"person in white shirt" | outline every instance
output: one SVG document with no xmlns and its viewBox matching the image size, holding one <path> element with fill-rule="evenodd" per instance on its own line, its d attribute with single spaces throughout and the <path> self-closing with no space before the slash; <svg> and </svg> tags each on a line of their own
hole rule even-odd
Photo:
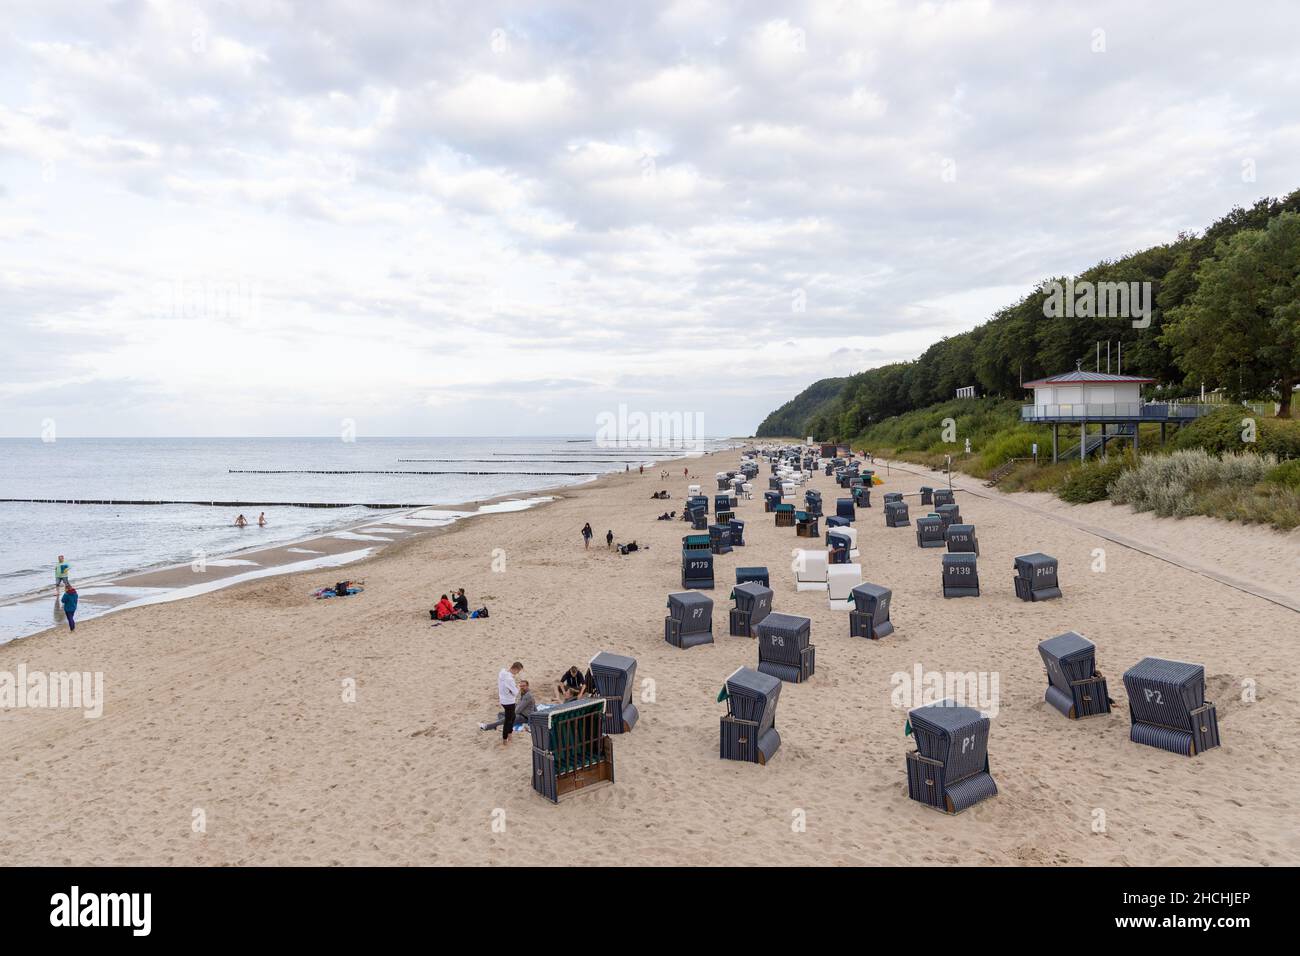
<svg viewBox="0 0 1300 956">
<path fill-rule="evenodd" d="M 498 689 L 499 701 L 503 710 L 502 737 L 502 746 L 508 745 L 515 721 L 515 713 L 519 690 L 516 681 L 516 676 L 522 671 L 523 665 L 516 660 L 508 669 L 504 668 L 498 674 Z"/>
</svg>

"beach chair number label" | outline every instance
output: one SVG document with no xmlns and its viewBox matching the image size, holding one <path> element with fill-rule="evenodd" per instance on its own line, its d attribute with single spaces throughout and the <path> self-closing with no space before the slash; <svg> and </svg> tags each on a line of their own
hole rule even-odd
<svg viewBox="0 0 1300 956">
<path fill-rule="evenodd" d="M 1055 565 L 1048 565 L 1046 566 L 1042 566 L 1035 569 L 1035 576 L 1042 576 L 1055 575 L 1056 571 Z"/>
<path fill-rule="evenodd" d="M 771 637 L 771 642 L 773 646 L 784 647 L 784 640 L 783 636 L 774 634 Z"/>
<path fill-rule="evenodd" d="M 963 738 L 961 751 L 963 755 L 975 749 L 978 739 L 976 735 L 973 735 L 968 737 Z"/>
<path fill-rule="evenodd" d="M 969 576 L 971 572 L 971 567 L 964 565 L 958 565 L 949 567 L 949 573 L 956 576 Z"/>
<path fill-rule="evenodd" d="M 702 617 L 703 609 L 701 608 L 696 608 L 692 610 L 692 615 L 691 615 L 693 619 L 698 619 Z"/>
<path fill-rule="evenodd" d="M 1163 706 L 1163 699 L 1162 692 L 1158 689 L 1147 689 L 1144 691 L 1146 700 L 1149 704 L 1154 701 L 1158 706 Z"/>
</svg>

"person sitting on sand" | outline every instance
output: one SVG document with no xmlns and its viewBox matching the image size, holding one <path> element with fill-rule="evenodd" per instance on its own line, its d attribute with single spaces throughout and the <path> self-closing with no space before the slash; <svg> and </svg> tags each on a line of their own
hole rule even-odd
<svg viewBox="0 0 1300 956">
<path fill-rule="evenodd" d="M 519 694 L 515 707 L 514 720 L 515 725 L 526 723 L 528 718 L 537 708 L 535 699 L 527 680 L 520 680 L 517 685 Z M 505 714 L 502 710 L 495 721 L 479 724 L 480 730 L 494 730 L 503 726 L 505 719 Z"/>
<path fill-rule="evenodd" d="M 578 665 L 572 665 L 561 677 L 556 686 L 556 698 L 562 701 L 575 699 L 581 696 L 586 686 L 586 681 Z"/>
<path fill-rule="evenodd" d="M 259 514 L 258 523 L 258 527 L 265 527 L 268 523 L 264 512 Z"/>
<path fill-rule="evenodd" d="M 443 621 L 448 621 L 456 618 L 456 610 L 448 598 L 448 594 L 443 594 L 432 612 L 436 620 Z"/>
<path fill-rule="evenodd" d="M 234 525 L 239 528 L 243 528 L 247 526 L 247 520 L 243 514 L 239 514 L 235 520 Z"/>
<path fill-rule="evenodd" d="M 454 593 L 455 595 L 453 603 L 456 611 L 464 615 L 468 616 L 469 612 L 468 602 L 465 593 L 464 588 L 459 588 Z"/>
</svg>

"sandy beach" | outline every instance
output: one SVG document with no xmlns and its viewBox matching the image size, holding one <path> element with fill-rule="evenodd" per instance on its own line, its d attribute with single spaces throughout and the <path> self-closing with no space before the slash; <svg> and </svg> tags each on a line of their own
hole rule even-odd
<svg viewBox="0 0 1300 956">
<path fill-rule="evenodd" d="M 979 535 L 982 597 L 945 601 L 940 595 L 938 550 L 917 549 L 913 529 L 886 529 L 879 495 L 937 483 L 893 467 L 857 521 L 865 580 L 893 587 L 895 634 L 877 643 L 849 637 L 847 614 L 829 609 L 824 593 L 795 593 L 790 549 L 809 543 L 762 512 L 763 473 L 739 509 L 748 545 L 717 559 L 713 645 L 681 651 L 662 640 L 666 595 L 679 589 L 681 521 L 656 522 L 659 512 L 682 509 L 687 483 L 680 468 L 664 483 L 656 467 L 557 491 L 552 502 L 521 513 L 487 514 L 386 546 L 345 573 L 367 581 L 363 595 L 316 601 L 308 593 L 338 577 L 333 570 L 268 578 L 178 602 L 132 609 L 0 646 L 0 671 L 103 671 L 106 702 L 98 720 L 74 710 L 12 709 L 0 712 L 6 798 L 0 806 L 0 852 L 8 864 L 602 864 L 623 865 L 868 864 L 1271 865 L 1300 863 L 1300 706 L 1292 695 L 1300 615 L 1286 607 L 1082 529 L 1079 522 L 1186 555 L 1204 567 L 1300 601 L 1297 536 L 1203 520 L 1176 523 L 1104 505 L 1075 508 L 1034 497 L 958 491 L 957 502 Z M 550 700 L 557 675 L 601 650 L 635 656 L 642 718 L 631 734 L 614 737 L 616 784 L 552 805 L 532 792 L 528 735 L 506 747 L 476 725 L 496 715 L 496 671 L 518 658 L 540 699 Z M 951 818 L 906 799 L 904 712 L 891 704 L 891 675 L 924 669 L 997 674 L 1001 692 L 988 750 L 999 796 Z M 784 686 L 777 715 L 783 746 L 767 767 L 718 760 L 718 689 L 732 669 L 757 662 L 755 641 L 727 635 L 728 596 L 735 566 L 768 566 L 777 610 L 811 617 L 818 672 L 807 684 Z M 1130 743 L 1121 672 L 1147 654 L 1204 663 L 1223 746 L 1192 759 Z M 1116 707 L 1109 716 L 1069 722 L 1045 704 L 1037 642 L 1073 628 L 1093 640 Z M 1012 557 L 1032 550 L 1058 557 L 1064 599 L 1028 605 L 1013 596 Z M 491 618 L 430 627 L 428 609 L 453 586 L 465 586 L 472 607 L 489 606 Z M 690 463 L 710 496 L 714 472 L 736 467 L 739 453 L 726 451 Z M 624 557 L 603 547 L 606 528 L 644 549 Z M 811 483 L 833 507 L 834 481 L 818 473 Z M 586 521 L 598 536 L 588 552 L 578 532 Z M 1098 546 L 1106 549 L 1106 571 L 1092 571 Z"/>
</svg>

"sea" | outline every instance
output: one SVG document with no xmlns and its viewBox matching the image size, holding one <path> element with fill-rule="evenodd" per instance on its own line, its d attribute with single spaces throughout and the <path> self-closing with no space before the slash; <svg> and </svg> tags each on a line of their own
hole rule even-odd
<svg viewBox="0 0 1300 956">
<path fill-rule="evenodd" d="M 0 439 L 0 607 L 39 593 L 53 594 L 53 568 L 60 553 L 71 566 L 72 581 L 80 583 L 188 562 L 200 552 L 212 559 L 253 548 L 281 545 L 395 513 L 364 506 L 388 504 L 408 507 L 455 504 L 509 495 L 527 496 L 590 481 L 604 474 L 725 447 L 726 441 L 700 441 L 691 450 L 602 448 L 592 439 L 566 435 L 546 438 L 60 438 L 49 443 L 37 439 Z M 19 635 L 7 633 L 4 614 L 0 614 L 0 643 Z M 31 629 L 19 614 L 7 629 Z M 241 512 L 250 524 L 241 530 L 234 521 Z M 258 527 L 258 514 L 266 512 L 266 527 Z M 68 503 L 93 500 L 114 504 Z"/>
</svg>

